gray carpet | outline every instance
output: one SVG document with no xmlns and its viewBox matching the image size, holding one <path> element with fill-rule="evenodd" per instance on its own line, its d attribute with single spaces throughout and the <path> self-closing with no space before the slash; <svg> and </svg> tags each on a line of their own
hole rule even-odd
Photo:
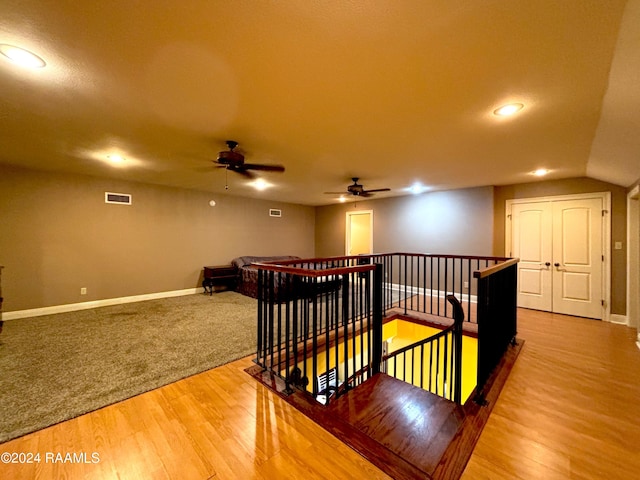
<svg viewBox="0 0 640 480">
<path fill-rule="evenodd" d="M 256 300 L 233 292 L 221 292 L 210 296 L 201 294 L 126 304 L 5 322 L 0 340 L 0 443 L 20 436 L 254 353 L 256 349 Z"/>
</svg>

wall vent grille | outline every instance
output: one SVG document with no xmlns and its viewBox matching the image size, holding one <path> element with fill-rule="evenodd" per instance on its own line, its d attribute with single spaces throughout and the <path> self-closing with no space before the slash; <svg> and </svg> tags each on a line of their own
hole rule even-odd
<svg viewBox="0 0 640 480">
<path fill-rule="evenodd" d="M 282 211 L 279 209 L 270 209 L 269 211 L 269 215 L 272 217 L 282 217 Z"/>
<path fill-rule="evenodd" d="M 105 192 L 105 203 L 114 204 L 132 205 L 132 195 L 130 194 L 119 193 L 109 192 Z"/>
</svg>

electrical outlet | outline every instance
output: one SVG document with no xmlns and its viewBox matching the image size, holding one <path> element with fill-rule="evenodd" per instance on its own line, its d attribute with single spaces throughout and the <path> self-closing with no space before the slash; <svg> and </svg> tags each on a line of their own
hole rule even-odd
<svg viewBox="0 0 640 480">
<path fill-rule="evenodd" d="M 80 290 L 80 294 L 82 295 L 86 295 L 87 293 L 87 289 L 86 287 L 82 287 Z"/>
<path fill-rule="evenodd" d="M 467 281 L 463 282 L 463 287 L 466 289 L 470 288 L 469 287 L 469 283 L 470 282 Z"/>
</svg>

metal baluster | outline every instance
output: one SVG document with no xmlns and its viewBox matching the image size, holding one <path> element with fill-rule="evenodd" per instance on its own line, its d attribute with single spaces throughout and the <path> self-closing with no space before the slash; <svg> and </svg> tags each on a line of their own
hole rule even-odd
<svg viewBox="0 0 640 480">
<path fill-rule="evenodd" d="M 430 309 L 429 313 L 433 315 L 433 282 L 434 284 L 433 277 L 434 270 L 433 267 L 433 256 L 430 256 Z"/>
<path fill-rule="evenodd" d="M 279 298 L 277 305 L 277 330 L 278 360 L 277 364 L 279 370 L 282 363 L 282 307 L 282 298 Z M 275 275 L 279 283 L 281 279 L 281 273 L 276 273 Z"/>
<path fill-rule="evenodd" d="M 442 396 L 446 398 L 447 393 L 446 388 L 447 384 L 448 364 L 448 343 L 449 333 L 443 337 L 444 349 L 444 355 L 442 360 L 443 366 L 443 394 Z"/>
<path fill-rule="evenodd" d="M 315 296 L 316 290 L 316 277 L 312 277 L 312 286 L 311 290 L 312 302 L 312 329 L 313 333 L 312 340 L 312 354 L 313 358 L 312 363 L 312 373 L 313 389 L 312 389 L 314 396 L 318 394 L 317 387 L 317 379 L 318 373 L 317 368 L 318 344 L 317 346 L 318 332 L 318 318 L 317 297 Z"/>
<path fill-rule="evenodd" d="M 448 273 L 448 267 L 449 259 L 445 257 L 444 259 L 445 261 L 445 276 L 444 280 L 445 292 L 445 298 L 448 293 L 448 280 L 449 282 Z M 444 316 L 447 317 L 447 302 L 444 302 Z M 439 302 L 440 304 L 440 299 Z"/>
<path fill-rule="evenodd" d="M 469 285 L 467 299 L 467 313 L 466 320 L 470 322 L 471 320 L 470 306 L 471 304 L 471 296 L 473 281 L 471 271 L 471 259 L 468 259 L 467 266 L 468 264 L 468 279 Z"/>
<path fill-rule="evenodd" d="M 420 377 L 420 388 L 423 388 L 424 378 L 424 365 L 425 361 L 424 356 L 424 343 L 420 345 L 421 350 L 420 357 L 420 370 L 421 368 Z"/>
<path fill-rule="evenodd" d="M 434 342 L 432 341 L 430 342 L 429 343 L 430 350 L 429 365 L 429 391 L 433 393 L 433 358 Z"/>
<path fill-rule="evenodd" d="M 294 343 L 293 342 L 290 336 L 291 331 L 290 330 L 290 304 L 292 300 L 289 298 L 287 298 L 285 309 L 285 337 L 284 339 L 286 351 L 285 358 L 285 373 L 288 377 L 290 370 L 290 350 L 289 345 Z M 291 279 L 292 275 L 288 274 L 285 274 L 285 291 L 290 293 L 291 289 Z"/>
<path fill-rule="evenodd" d="M 414 310 L 413 306 L 414 302 L 414 291 L 413 287 L 414 279 L 414 258 L 415 258 L 412 254 L 411 259 L 411 271 L 410 275 L 411 281 L 410 279 L 411 287 L 411 295 L 410 299 L 411 301 L 410 306 L 410 310 Z"/>
<path fill-rule="evenodd" d="M 441 293 L 440 284 L 440 274 L 441 272 L 440 267 L 440 263 L 441 257 L 437 257 L 438 263 L 438 268 L 437 275 L 438 273 L 437 282 L 437 292 L 438 296 L 437 303 L 437 315 L 440 316 L 440 291 Z"/>
<path fill-rule="evenodd" d="M 269 271 L 267 286 L 267 288 L 269 295 L 269 299 L 268 324 L 267 331 L 269 348 L 270 362 L 270 369 L 273 370 L 274 360 L 274 356 L 273 333 L 274 327 L 273 323 L 274 319 L 274 303 L 273 286 L 274 278 L 273 271 Z"/>
</svg>

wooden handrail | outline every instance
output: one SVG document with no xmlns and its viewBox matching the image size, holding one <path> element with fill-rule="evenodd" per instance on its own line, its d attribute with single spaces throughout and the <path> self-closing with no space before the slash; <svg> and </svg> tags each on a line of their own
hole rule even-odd
<svg viewBox="0 0 640 480">
<path fill-rule="evenodd" d="M 341 275 L 353 273 L 365 272 L 375 270 L 375 265 L 369 264 L 346 267 L 339 267 L 324 269 L 318 269 L 295 267 L 289 267 L 276 264 L 258 263 L 253 263 L 251 265 L 263 270 L 273 271 L 283 273 L 298 275 L 313 277 L 321 277 L 335 275 Z"/>
<path fill-rule="evenodd" d="M 502 263 L 500 263 L 482 270 L 476 271 L 473 272 L 473 277 L 479 279 L 484 278 L 495 273 L 518 263 L 520 258 L 513 258 L 507 260 Z"/>
<path fill-rule="evenodd" d="M 492 261 L 505 261 L 510 259 L 509 257 L 489 256 L 482 256 L 466 255 L 422 253 L 396 252 L 391 253 L 379 253 L 344 256 L 337 256 L 310 258 L 288 260 L 261 262 L 265 265 L 273 264 L 276 265 L 287 265 L 303 263 L 325 263 L 346 260 L 355 260 L 374 257 L 387 257 L 397 255 L 420 257 L 458 258 L 463 259 L 483 260 Z"/>
<path fill-rule="evenodd" d="M 445 254 L 421 253 L 395 252 L 393 253 L 372 254 L 368 256 L 391 256 L 396 255 L 424 257 L 454 258 L 459 259 L 485 260 L 492 261 L 504 261 L 509 259 L 509 257 L 485 256 L 467 255 Z M 367 257 L 366 254 L 362 256 Z"/>
</svg>

